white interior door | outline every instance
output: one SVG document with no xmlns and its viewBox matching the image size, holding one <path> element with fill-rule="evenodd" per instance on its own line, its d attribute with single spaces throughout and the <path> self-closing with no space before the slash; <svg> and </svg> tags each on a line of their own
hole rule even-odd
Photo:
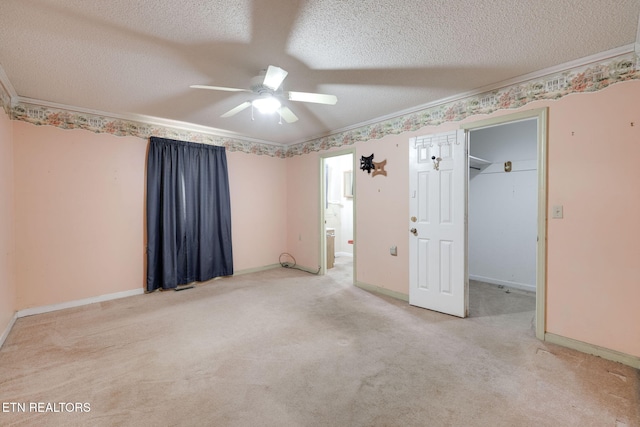
<svg viewBox="0 0 640 427">
<path fill-rule="evenodd" d="M 468 311 L 468 282 L 466 268 L 466 201 L 468 172 L 467 145 L 464 131 L 461 130 L 415 138 L 410 141 L 410 218 L 409 222 L 410 272 L 410 286 L 409 303 L 413 305 L 465 318 Z"/>
</svg>

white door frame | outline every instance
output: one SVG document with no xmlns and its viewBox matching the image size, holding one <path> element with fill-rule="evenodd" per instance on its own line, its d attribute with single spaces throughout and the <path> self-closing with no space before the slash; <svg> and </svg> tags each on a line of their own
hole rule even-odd
<svg viewBox="0 0 640 427">
<path fill-rule="evenodd" d="M 533 118 L 537 118 L 537 154 L 538 196 L 537 233 L 538 237 L 536 255 L 536 337 L 541 340 L 545 340 L 546 324 L 546 273 L 547 207 L 547 176 L 548 120 L 548 108 L 544 107 L 479 121 L 461 125 L 467 134 L 472 130 L 500 125 Z M 465 276 L 468 282 L 468 268 Z M 465 257 L 468 265 L 468 252 Z M 464 233 L 468 239 L 468 230 Z M 468 205 L 468 193 L 467 195 L 467 207 Z"/>
<path fill-rule="evenodd" d="M 356 230 L 357 225 L 355 220 L 356 218 L 356 175 L 355 171 L 356 163 L 356 152 L 355 148 L 329 152 L 320 156 L 320 220 L 319 227 L 320 237 L 319 241 L 320 245 L 320 274 L 325 275 L 327 271 L 326 246 L 325 214 L 326 196 L 326 192 L 325 159 L 333 157 L 337 157 L 350 154 L 352 155 L 352 169 L 353 191 L 353 210 L 352 215 L 353 237 L 353 267 L 352 276 L 353 284 L 357 283 L 356 278 L 356 255 L 357 251 Z"/>
</svg>

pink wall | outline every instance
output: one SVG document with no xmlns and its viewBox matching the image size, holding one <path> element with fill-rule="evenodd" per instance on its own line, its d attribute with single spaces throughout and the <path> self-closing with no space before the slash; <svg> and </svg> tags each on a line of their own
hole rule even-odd
<svg viewBox="0 0 640 427">
<path fill-rule="evenodd" d="M 388 161 L 385 166 L 387 176 L 369 174 L 359 169 L 355 170 L 356 190 L 356 237 L 357 267 L 356 276 L 358 281 L 404 294 L 408 294 L 409 271 L 407 226 L 409 215 L 408 190 L 409 183 L 407 134 L 384 137 L 380 140 L 373 140 L 364 144 L 359 144 L 356 150 L 356 160 L 359 168 L 360 157 L 374 155 L 374 162 Z M 397 246 L 398 256 L 390 256 L 390 246 Z"/>
<path fill-rule="evenodd" d="M 14 235 L 14 194 L 13 135 L 11 123 L 4 110 L 0 106 L 0 336 L 11 321 L 16 309 L 16 285 L 14 263 L 15 244 Z"/>
<path fill-rule="evenodd" d="M 549 135 L 549 210 L 554 205 L 564 205 L 564 220 L 550 219 L 548 224 L 548 294 L 547 319 L 550 332 L 595 344 L 640 357 L 640 168 L 637 163 L 640 158 L 640 80 L 615 85 L 601 92 L 567 97 L 551 105 Z"/>
<path fill-rule="evenodd" d="M 640 356 L 640 296 L 638 255 L 640 251 L 640 167 L 636 167 L 640 154 L 640 118 L 636 100 L 640 98 L 640 80 L 617 84 L 596 93 L 570 95 L 556 101 L 540 101 L 517 110 L 499 111 L 492 116 L 501 116 L 533 108 L 549 106 L 548 208 L 562 203 L 566 217 L 561 220 L 549 220 L 548 233 L 547 298 L 547 332 L 578 340 L 635 356 Z M 408 264 L 408 140 L 415 136 L 458 129 L 462 121 L 356 144 L 356 159 L 374 152 L 376 161 L 387 160 L 388 177 L 370 177 L 360 170 L 356 170 L 356 272 L 358 281 L 405 294 L 409 293 Z M 309 265 L 316 265 L 318 257 L 318 210 L 311 209 L 319 200 L 318 167 L 321 154 L 316 152 L 288 159 L 290 190 L 288 203 L 289 215 L 289 250 Z M 295 241 L 299 232 L 311 238 L 312 244 L 306 247 Z M 389 256 L 389 248 L 398 245 L 398 257 Z M 489 116 L 474 116 L 463 121 L 471 122 L 485 119 Z"/>
<path fill-rule="evenodd" d="M 282 159 L 239 152 L 227 152 L 230 185 L 232 216 L 232 234 L 234 257 L 234 268 L 236 272 L 276 264 L 280 254 L 286 250 L 286 201 L 287 197 L 286 188 L 287 183 L 285 161 Z"/>
<path fill-rule="evenodd" d="M 285 188 L 287 195 L 287 229 L 286 233 L 287 239 L 287 252 L 293 256 L 300 267 L 316 271 L 319 266 L 320 209 L 319 188 L 320 177 L 319 158 L 318 153 L 312 155 L 298 156 L 286 159 L 287 183 Z"/>
<path fill-rule="evenodd" d="M 80 130 L 64 130 L 47 126 L 36 126 L 22 122 L 13 122 L 15 146 L 16 222 L 17 309 L 43 306 L 143 288 L 145 283 L 145 163 L 148 140 L 132 137 L 119 137 Z M 277 263 L 279 254 L 286 248 L 286 167 L 283 159 L 229 152 L 228 157 L 232 210 L 232 228 L 234 248 L 234 265 L 236 272 Z"/>
<path fill-rule="evenodd" d="M 16 194 L 16 223 L 18 298 L 18 309 L 48 305 L 141 288 L 144 282 L 144 220 L 143 216 L 144 196 L 144 162 L 147 142 L 134 137 L 115 137 L 108 134 L 96 134 L 82 130 L 66 130 L 45 126 L 36 126 L 22 122 L 14 122 Z"/>
</svg>

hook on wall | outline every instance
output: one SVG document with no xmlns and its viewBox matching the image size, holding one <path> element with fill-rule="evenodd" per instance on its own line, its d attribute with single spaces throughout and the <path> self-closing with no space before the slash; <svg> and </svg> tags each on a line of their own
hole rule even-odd
<svg viewBox="0 0 640 427">
<path fill-rule="evenodd" d="M 439 170 L 439 164 L 442 159 L 442 158 L 434 156 L 432 156 L 432 159 L 434 164 L 434 168 L 435 170 Z"/>
</svg>

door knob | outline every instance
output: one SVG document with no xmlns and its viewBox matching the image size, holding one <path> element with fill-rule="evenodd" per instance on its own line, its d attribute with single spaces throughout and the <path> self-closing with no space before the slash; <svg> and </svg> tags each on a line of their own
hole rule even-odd
<svg viewBox="0 0 640 427">
<path fill-rule="evenodd" d="M 410 232 L 414 234 L 416 237 L 418 234 L 417 230 L 416 228 L 412 228 L 411 230 L 410 228 Z"/>
</svg>

